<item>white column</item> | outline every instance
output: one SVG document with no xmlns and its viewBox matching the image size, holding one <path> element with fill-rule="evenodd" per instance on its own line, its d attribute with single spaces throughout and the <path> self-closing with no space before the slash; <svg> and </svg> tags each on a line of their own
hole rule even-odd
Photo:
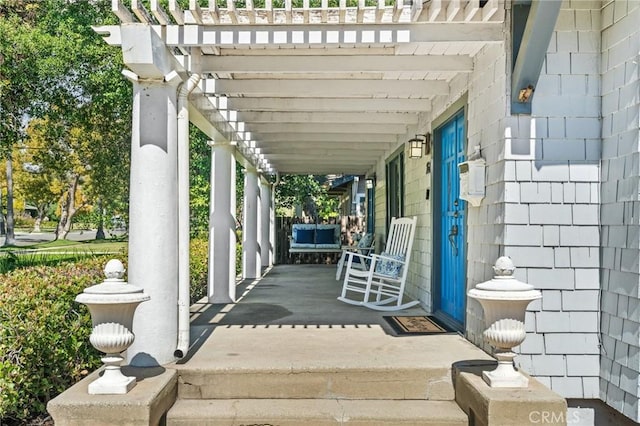
<svg viewBox="0 0 640 426">
<path fill-rule="evenodd" d="M 236 164 L 234 156 L 235 148 L 235 143 L 210 141 L 212 149 L 210 212 L 208 282 L 208 299 L 210 303 L 230 303 L 236 301 L 235 283 L 236 271 L 236 218 Z"/>
<path fill-rule="evenodd" d="M 129 363 L 136 366 L 156 366 L 174 361 L 177 336 L 178 229 L 177 178 L 177 98 L 176 85 L 179 81 L 168 83 L 162 80 L 146 80 L 133 81 L 133 107 L 131 152 L 128 281 L 142 287 L 151 299 L 139 307 L 134 318 L 133 329 L 137 338 L 127 352 Z"/>
<path fill-rule="evenodd" d="M 275 263 L 276 251 L 276 232 L 275 197 L 275 186 L 270 186 L 270 196 L 271 200 L 270 204 L 269 221 L 270 232 L 269 237 L 269 265 L 271 266 Z"/>
<path fill-rule="evenodd" d="M 261 266 L 266 268 L 272 265 L 272 248 L 270 235 L 271 229 L 271 202 L 272 198 L 271 193 L 271 184 L 265 180 L 260 180 L 260 187 L 261 213 L 260 217 L 261 227 L 260 249 L 261 259 Z"/>
<path fill-rule="evenodd" d="M 259 233 L 258 225 L 259 223 L 259 195 L 258 174 L 256 168 L 248 167 L 245 171 L 245 179 L 243 215 L 244 216 L 243 233 L 243 279 L 253 279 L 260 276 L 260 248 L 258 239 Z"/>
</svg>

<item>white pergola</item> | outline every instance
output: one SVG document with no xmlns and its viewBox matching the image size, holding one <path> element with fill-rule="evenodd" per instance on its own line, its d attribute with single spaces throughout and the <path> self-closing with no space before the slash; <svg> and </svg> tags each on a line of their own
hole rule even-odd
<svg viewBox="0 0 640 426">
<path fill-rule="evenodd" d="M 346 0 L 339 0 L 338 7 L 329 7 L 329 0 L 303 0 L 301 8 L 293 7 L 291 0 L 285 0 L 283 8 L 274 8 L 272 0 L 259 7 L 249 0 L 244 8 L 236 8 L 232 0 L 223 9 L 210 0 L 208 9 L 191 0 L 187 11 L 180 8 L 175 0 L 169 0 L 168 10 L 162 10 L 158 0 L 125 2 L 112 0 L 112 7 L 122 24 L 94 28 L 110 44 L 122 47 L 127 77 L 135 84 L 132 140 L 129 280 L 145 288 L 152 300 L 140 306 L 134 325 L 137 337 L 128 357 L 136 365 L 154 365 L 173 361 L 178 319 L 186 310 L 188 334 L 188 297 L 176 299 L 176 281 L 188 281 L 188 176 L 185 182 L 185 160 L 188 170 L 188 144 L 183 140 L 189 121 L 197 125 L 212 140 L 212 196 L 209 301 L 229 303 L 235 301 L 235 161 L 246 165 L 243 277 L 257 278 L 261 267 L 272 263 L 273 239 L 272 188 L 263 176 L 276 173 L 325 174 L 340 173 L 361 175 L 374 172 L 376 164 L 415 133 L 424 133 L 431 120 L 431 105 L 449 99 L 465 82 L 474 65 L 473 56 L 487 44 L 505 41 L 505 0 L 370 1 L 358 0 L 358 7 L 347 7 Z"/>
<path fill-rule="evenodd" d="M 145 9 L 141 1 L 132 0 L 130 10 L 119 1 L 113 0 L 113 7 L 123 26 L 139 22 L 151 25 L 186 73 L 203 77 L 190 100 L 191 119 L 216 141 L 219 133 L 231 140 L 237 140 L 240 149 L 265 169 L 287 173 L 336 173 L 365 174 L 388 149 L 393 148 L 417 127 L 419 114 L 429 114 L 432 102 L 449 96 L 451 82 L 473 69 L 473 56 L 487 43 L 503 41 L 504 0 L 433 0 L 425 2 L 377 1 L 371 6 L 361 0 L 358 7 L 346 7 L 346 0 L 340 0 L 340 7 L 328 7 L 328 0 L 321 0 L 322 7 L 311 7 L 309 0 L 305 0 L 303 8 L 293 8 L 290 0 L 285 1 L 285 8 L 277 9 L 267 0 L 264 8 L 254 7 L 251 0 L 240 10 L 229 0 L 226 8 L 218 8 L 212 0 L 208 9 L 200 8 L 197 1 L 190 0 L 190 10 L 181 10 L 174 1 L 169 1 L 169 10 L 162 10 L 157 1 L 152 1 L 150 10 Z M 107 43 L 118 45 L 122 43 L 121 27 L 100 27 L 97 31 L 108 34 Z"/>
</svg>

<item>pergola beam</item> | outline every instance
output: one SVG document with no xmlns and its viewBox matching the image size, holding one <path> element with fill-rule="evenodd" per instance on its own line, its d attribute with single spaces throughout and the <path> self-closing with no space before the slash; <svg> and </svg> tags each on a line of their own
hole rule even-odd
<svg viewBox="0 0 640 426">
<path fill-rule="evenodd" d="M 318 133 L 264 133 L 252 132 L 252 139 L 271 143 L 276 142 L 305 142 L 314 143 L 318 145 L 330 145 L 335 144 L 337 148 L 347 143 L 395 143 L 397 139 L 396 135 L 385 134 L 363 133 L 350 134 L 340 133 L 334 133 L 328 128 L 326 132 Z"/>
<path fill-rule="evenodd" d="M 512 113 L 531 113 L 531 96 L 523 101 L 519 99 L 520 90 L 529 88 L 535 90 L 551 38 L 554 31 L 556 22 L 559 15 L 562 2 L 561 0 L 533 1 L 525 25 L 519 49 L 515 54 L 515 63 L 512 78 L 511 97 Z"/>
<path fill-rule="evenodd" d="M 504 41 L 503 22 L 465 22 L 445 23 L 441 22 L 412 24 L 350 24 L 319 26 L 315 24 L 286 24 L 275 27 L 268 25 L 253 25 L 249 26 L 221 24 L 213 26 L 201 25 L 152 25 L 156 33 L 164 36 L 167 46 L 172 47 L 246 47 L 252 45 L 268 47 L 287 47 L 320 46 L 324 45 L 336 47 L 341 45 L 354 46 L 390 45 L 408 43 L 461 42 L 499 43 Z M 112 37 L 105 40 L 110 44 L 118 44 L 120 40 L 120 25 L 96 27 L 97 32 L 110 32 Z"/>
<path fill-rule="evenodd" d="M 418 118 L 417 114 L 405 113 L 374 113 L 352 112 L 309 112 L 288 111 L 284 112 L 238 112 L 238 121 L 242 121 L 248 123 L 377 123 L 414 125 L 418 124 Z"/>
<path fill-rule="evenodd" d="M 377 159 L 380 155 L 384 154 L 384 150 L 361 150 L 354 149 L 345 151 L 334 151 L 327 149 L 311 149 L 307 148 L 304 152 L 292 152 L 291 148 L 287 149 L 285 148 L 279 149 L 271 148 L 262 155 L 271 160 L 283 160 L 287 159 L 292 160 L 307 160 L 310 156 L 319 157 L 323 157 L 322 161 L 342 161 L 345 157 L 345 152 L 352 155 L 355 159 L 356 156 L 360 162 L 366 162 Z M 349 158 L 350 161 L 354 161 L 353 158 Z"/>
<path fill-rule="evenodd" d="M 250 73 L 254 72 L 287 73 L 322 73 L 375 72 L 392 72 L 396 71 L 409 72 L 471 72 L 473 68 L 473 61 L 471 57 L 464 55 L 433 55 L 429 56 L 407 55 L 327 56 L 306 56 L 302 61 L 298 56 L 273 55 L 239 56 L 220 56 L 206 55 L 201 60 L 202 72 L 229 73 Z"/>
<path fill-rule="evenodd" d="M 319 133 L 325 131 L 330 131 L 344 134 L 370 132 L 378 134 L 406 134 L 407 126 L 403 124 L 356 124 L 340 123 L 329 125 L 322 123 L 253 123 L 250 128 L 246 127 L 249 131 L 261 134 L 268 133 L 294 133 L 298 134 L 311 133 Z"/>
<path fill-rule="evenodd" d="M 351 112 L 355 111 L 364 112 L 410 112 L 417 113 L 431 111 L 431 102 L 423 99 L 360 99 L 356 98 L 344 99 L 309 97 L 311 98 L 282 98 L 278 97 L 250 98 L 227 98 L 227 109 L 239 111 L 286 111 L 290 110 L 303 111 Z"/>
<path fill-rule="evenodd" d="M 329 79 L 323 80 L 319 79 L 313 80 L 300 79 L 296 80 L 289 79 L 285 80 L 255 79 L 248 80 L 208 79 L 203 84 L 203 92 L 209 95 L 244 96 L 304 98 L 308 97 L 327 98 L 345 98 L 352 97 L 361 98 L 366 97 L 405 98 L 409 97 L 418 98 L 449 94 L 449 83 L 441 80 L 341 80 Z"/>
<path fill-rule="evenodd" d="M 367 171 L 371 169 L 371 165 L 339 164 L 325 164 L 313 165 L 301 164 L 300 162 L 284 163 L 274 163 L 274 165 L 281 173 L 292 174 L 300 174 L 304 175 L 313 174 L 319 174 L 323 175 L 332 174 L 343 174 L 364 175 Z"/>
</svg>

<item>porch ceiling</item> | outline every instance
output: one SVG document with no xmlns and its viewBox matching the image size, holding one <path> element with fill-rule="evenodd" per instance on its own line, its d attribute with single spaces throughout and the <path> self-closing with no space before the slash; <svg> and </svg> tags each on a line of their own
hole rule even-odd
<svg viewBox="0 0 640 426">
<path fill-rule="evenodd" d="M 270 0 L 259 10 L 248 0 L 245 8 L 236 8 L 231 0 L 225 8 L 219 8 L 212 0 L 208 9 L 199 7 L 197 1 L 190 0 L 190 10 L 180 10 L 175 0 L 169 0 L 169 10 L 162 10 L 157 1 L 151 0 L 151 10 L 146 10 L 140 1 L 132 0 L 129 9 L 119 0 L 113 0 L 113 9 L 124 24 L 138 22 L 157 25 L 157 32 L 186 72 L 199 74 L 204 78 L 190 99 L 194 122 L 213 138 L 236 139 L 245 157 L 265 171 L 324 174 L 334 173 L 365 174 L 373 169 L 377 160 L 423 129 L 417 129 L 418 122 L 428 122 L 432 103 L 449 96 L 451 81 L 473 70 L 473 56 L 485 45 L 503 40 L 504 0 L 432 0 L 425 2 L 381 1 L 358 0 L 358 7 L 346 7 L 346 0 L 339 0 L 339 7 L 329 7 L 328 0 L 318 0 L 319 7 L 312 7 L 314 1 L 304 0 L 304 8 L 295 8 L 286 0 L 284 9 L 272 8 Z M 106 38 L 110 44 L 121 44 L 119 27 L 102 27 L 95 30 L 109 34 Z"/>
</svg>

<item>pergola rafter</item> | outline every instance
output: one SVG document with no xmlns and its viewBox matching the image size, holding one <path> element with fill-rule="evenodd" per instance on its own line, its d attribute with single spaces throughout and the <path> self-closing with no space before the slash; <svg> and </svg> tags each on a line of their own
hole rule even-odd
<svg viewBox="0 0 640 426">
<path fill-rule="evenodd" d="M 451 83 L 458 78 L 465 78 L 474 69 L 473 56 L 486 44 L 503 42 L 504 0 L 435 0 L 425 3 L 402 0 L 360 0 L 352 5 L 345 0 L 303 0 L 299 5 L 287 0 L 281 4 L 271 1 L 248 1 L 241 9 L 232 0 L 225 3 L 213 0 L 206 7 L 193 0 L 185 10 L 173 0 L 164 9 L 158 0 L 150 1 L 148 11 L 141 1 L 112 0 L 112 9 L 125 25 L 151 25 L 186 74 L 198 74 L 202 79 L 189 98 L 191 119 L 213 139 L 238 141 L 239 151 L 248 161 L 267 171 L 292 172 L 311 172 L 311 167 L 299 167 L 305 156 L 283 154 L 282 149 L 304 150 L 314 171 L 364 174 L 371 171 L 377 161 L 417 131 L 419 123 L 429 121 L 432 102 L 449 95 Z M 111 45 L 122 45 L 120 25 L 96 28 Z"/>
</svg>

